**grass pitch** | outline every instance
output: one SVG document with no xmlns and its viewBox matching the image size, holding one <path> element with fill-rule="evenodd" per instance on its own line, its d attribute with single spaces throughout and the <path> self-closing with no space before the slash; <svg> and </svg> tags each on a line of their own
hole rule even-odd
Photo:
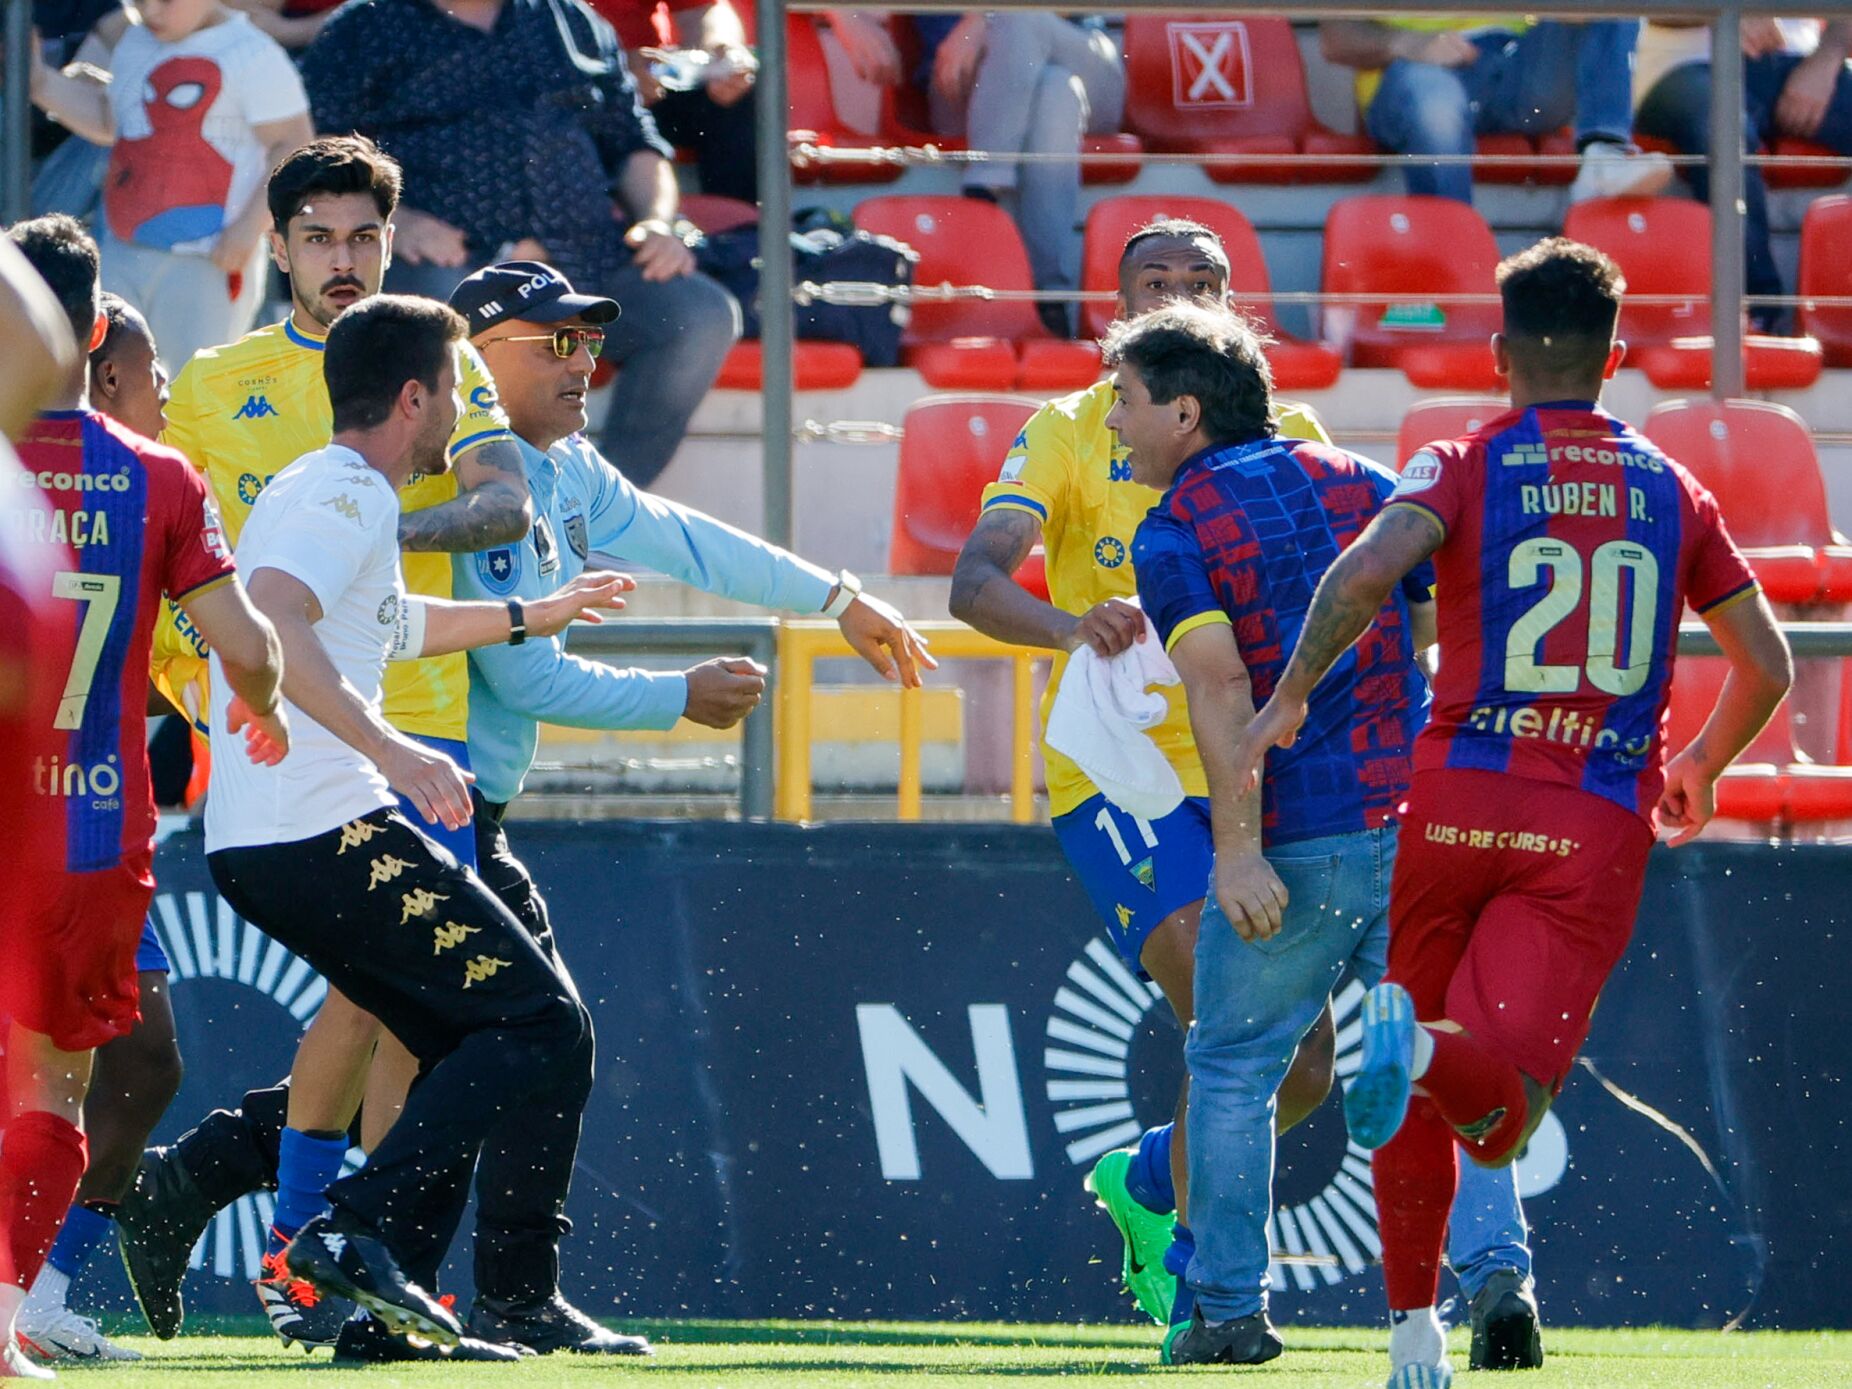
<svg viewBox="0 0 1852 1389">
<path fill-rule="evenodd" d="M 300 1383 L 437 1386 L 472 1380 L 518 1383 L 524 1389 L 592 1389 L 609 1384 L 778 1389 L 956 1385 L 989 1375 L 1024 1378 L 1230 1375 L 1227 1369 L 1167 1370 L 1157 1364 L 1157 1329 L 984 1323 L 674 1322 L 626 1325 L 651 1336 L 659 1350 L 649 1362 L 556 1356 L 512 1366 L 453 1365 L 334 1368 L 327 1353 L 286 1352 L 268 1335 L 190 1335 L 165 1343 L 141 1336 L 123 1339 L 149 1357 L 138 1365 L 65 1367 L 61 1377 L 88 1389 L 226 1389 L 243 1382 L 295 1379 Z M 1546 1329 L 1546 1365 L 1542 1371 L 1507 1377 L 1483 1375 L 1461 1383 L 1525 1389 L 1805 1389 L 1852 1384 L 1852 1333 L 1722 1333 L 1668 1330 L 1580 1331 Z M 1237 1371 L 1243 1383 L 1294 1389 L 1369 1389 L 1387 1378 L 1386 1331 L 1287 1329 L 1287 1355 L 1265 1366 Z M 1453 1340 L 1456 1371 L 1465 1371 L 1467 1344 L 1463 1331 Z"/>
</svg>

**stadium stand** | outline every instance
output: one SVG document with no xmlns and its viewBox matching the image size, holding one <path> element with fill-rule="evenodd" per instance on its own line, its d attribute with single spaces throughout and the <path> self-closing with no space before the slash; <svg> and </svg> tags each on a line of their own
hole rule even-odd
<svg viewBox="0 0 1852 1389">
<path fill-rule="evenodd" d="M 1134 230 L 1164 216 L 1195 220 L 1220 235 L 1230 261 L 1230 283 L 1239 303 L 1264 325 L 1276 342 L 1267 351 L 1277 390 L 1294 391 L 1326 389 L 1337 380 L 1343 361 L 1338 353 L 1325 344 L 1304 342 L 1291 337 L 1279 326 L 1270 301 L 1271 283 L 1258 236 L 1247 218 L 1231 204 L 1213 198 L 1122 195 L 1097 202 L 1087 216 L 1083 240 L 1082 289 L 1089 291 L 1111 291 L 1117 289 L 1119 260 L 1125 243 Z M 1112 305 L 1101 301 L 1082 304 L 1083 337 L 1103 335 L 1112 317 Z"/>
<path fill-rule="evenodd" d="M 836 113 L 826 55 L 813 21 L 806 15 L 790 15 L 787 20 L 789 111 L 789 128 L 793 141 L 802 138 L 818 145 L 846 149 L 866 149 L 880 145 L 884 141 L 851 130 Z M 879 184 L 896 181 L 904 171 L 900 165 L 869 162 L 842 163 L 802 162 L 792 160 L 793 180 L 799 183 Z"/>
<path fill-rule="evenodd" d="M 1839 195 L 1819 198 L 1808 207 L 1801 230 L 1799 295 L 1838 296 L 1852 295 L 1852 197 Z M 1852 308 L 1811 305 L 1803 301 L 1798 312 L 1801 328 L 1820 342 L 1827 367 L 1852 367 Z"/>
<path fill-rule="evenodd" d="M 1211 155 L 1357 155 L 1375 151 L 1367 136 L 1339 134 L 1317 121 L 1311 112 L 1303 61 L 1288 20 L 1248 16 L 1236 18 L 1206 14 L 1190 17 L 1133 15 L 1126 20 L 1125 43 L 1128 83 L 1126 124 L 1154 150 Z M 1375 176 L 1372 164 L 1310 164 L 1268 163 L 1209 163 L 1204 172 L 1219 183 L 1290 183 L 1363 181 Z"/>
<path fill-rule="evenodd" d="M 1500 251 L 1485 220 L 1468 204 L 1435 197 L 1366 195 L 1339 200 L 1331 209 L 1325 224 L 1321 287 L 1328 294 L 1436 295 L 1491 294 Z M 1498 308 L 1492 304 L 1385 301 L 1326 306 L 1324 339 L 1347 348 L 1350 364 L 1361 367 L 1394 367 L 1420 388 L 1494 390 L 1499 384 L 1487 342 L 1500 323 Z"/>
<path fill-rule="evenodd" d="M 1444 397 L 1419 401 L 1405 413 L 1398 432 L 1395 466 L 1399 472 L 1413 454 L 1429 442 L 1458 438 L 1474 431 L 1509 408 L 1506 398 L 1491 396 L 1467 397 Z"/>
<path fill-rule="evenodd" d="M 957 390 L 1068 390 L 1091 384 L 1098 370 L 1098 352 L 1092 345 L 1053 338 L 1029 302 L 1020 300 L 974 300 L 916 306 L 903 341 L 903 362 L 917 369 L 930 387 Z M 945 196 L 884 196 L 866 200 L 855 209 L 859 228 L 905 242 L 920 253 L 915 285 L 986 285 L 997 289 L 1024 291 L 1033 288 L 1028 260 L 1014 221 L 1000 206 L 979 200 Z"/>
<path fill-rule="evenodd" d="M 1628 344 L 1628 359 L 1639 365 L 1653 385 L 1666 390 L 1706 389 L 1711 379 L 1711 318 L 1710 209 L 1702 203 L 1676 198 L 1590 200 L 1570 207 L 1562 233 L 1605 251 L 1621 265 L 1631 295 L 1690 295 L 1688 301 L 1673 306 L 1627 302 L 1622 309 L 1621 336 Z M 1744 344 L 1746 380 L 1751 390 L 1803 389 L 1817 380 L 1822 366 L 1821 345 L 1811 339 L 1746 334 Z"/>
<path fill-rule="evenodd" d="M 1013 396 L 971 394 L 927 397 L 913 404 L 904 420 L 889 559 L 890 572 L 899 575 L 948 575 L 979 517 L 981 492 L 997 475 L 999 457 L 1041 403 L 1035 399 Z M 1015 577 L 1040 597 L 1047 596 L 1042 550 L 1038 545 Z"/>
</svg>

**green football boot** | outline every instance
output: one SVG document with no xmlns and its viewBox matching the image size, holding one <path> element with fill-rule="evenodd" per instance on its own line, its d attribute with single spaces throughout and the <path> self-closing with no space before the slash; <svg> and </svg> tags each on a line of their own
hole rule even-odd
<svg viewBox="0 0 1852 1389">
<path fill-rule="evenodd" d="M 1130 1194 L 1125 1179 L 1135 1150 L 1129 1148 L 1110 1152 L 1101 1157 L 1084 1182 L 1110 1217 L 1124 1239 L 1123 1283 L 1147 1315 L 1160 1326 L 1168 1325 L 1177 1290 L 1177 1277 L 1165 1269 L 1164 1258 L 1172 1242 L 1175 1216 L 1151 1212 Z"/>
</svg>

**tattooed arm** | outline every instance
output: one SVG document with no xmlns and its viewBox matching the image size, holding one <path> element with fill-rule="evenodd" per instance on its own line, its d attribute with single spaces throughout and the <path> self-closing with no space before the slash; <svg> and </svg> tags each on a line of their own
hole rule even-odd
<svg viewBox="0 0 1852 1389">
<path fill-rule="evenodd" d="M 1291 657 L 1269 700 L 1245 731 L 1236 754 L 1236 769 L 1244 787 L 1255 783 L 1268 748 L 1291 746 L 1305 717 L 1310 694 L 1334 663 L 1364 634 L 1398 582 L 1439 547 L 1444 537 L 1440 525 L 1428 511 L 1410 505 L 1390 505 L 1378 514 L 1361 536 L 1337 558 L 1321 579 Z"/>
<path fill-rule="evenodd" d="M 518 542 L 526 536 L 532 521 L 532 504 L 519 444 L 511 436 L 492 439 L 468 450 L 454 461 L 460 494 L 449 501 L 401 515 L 398 531 L 401 548 L 408 551 L 473 552 Z"/>
</svg>

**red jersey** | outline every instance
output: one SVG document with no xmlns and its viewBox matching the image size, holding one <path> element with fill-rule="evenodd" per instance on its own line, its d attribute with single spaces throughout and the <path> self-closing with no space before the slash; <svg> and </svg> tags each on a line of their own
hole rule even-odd
<svg viewBox="0 0 1852 1389">
<path fill-rule="evenodd" d="M 1506 413 L 1465 438 L 1431 444 L 1411 457 L 1391 503 L 1418 507 L 1440 523 L 1446 536 L 1435 556 L 1440 664 L 1430 722 L 1415 744 L 1414 770 L 1467 767 L 1569 785 L 1614 802 L 1651 822 L 1663 787 L 1663 719 L 1669 696 L 1679 622 L 1687 603 L 1702 614 L 1756 592 L 1756 579 L 1728 534 L 1715 500 L 1691 475 L 1628 425 L 1586 402 L 1560 402 Z"/>
<path fill-rule="evenodd" d="M 9 544 L 58 555 L 44 598 L 74 613 L 63 638 L 40 652 L 60 692 L 50 728 L 30 769 L 33 795 L 61 805 L 58 865 L 68 872 L 99 871 L 151 850 L 156 821 L 146 753 L 146 709 L 152 634 L 164 593 L 178 600 L 235 576 L 203 476 L 180 455 L 94 412 L 73 410 L 43 413 L 19 441 L 23 487 L 35 489 L 43 507 L 9 513 Z"/>
</svg>

